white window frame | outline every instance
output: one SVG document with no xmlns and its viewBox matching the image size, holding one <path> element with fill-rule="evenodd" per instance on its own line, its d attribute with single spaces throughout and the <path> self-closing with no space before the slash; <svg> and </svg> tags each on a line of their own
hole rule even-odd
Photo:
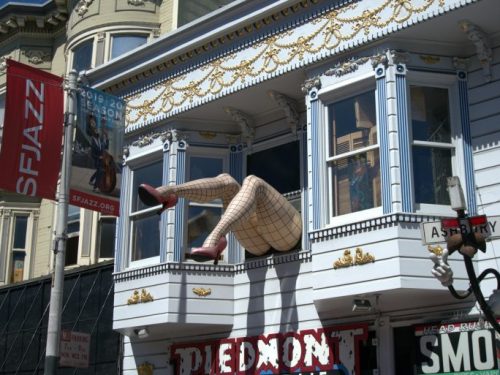
<svg viewBox="0 0 500 375">
<path fill-rule="evenodd" d="M 196 157 L 203 158 L 222 159 L 222 169 L 221 173 L 229 173 L 229 154 L 227 149 L 211 148 L 192 146 L 190 146 L 187 151 L 186 170 L 186 182 L 191 180 L 189 173 L 191 164 L 191 158 Z M 221 209 L 221 216 L 223 213 L 222 204 L 222 200 L 218 200 L 207 203 L 197 203 L 186 199 L 184 209 L 184 224 L 185 222 L 183 237 L 183 247 L 185 250 L 181 261 L 190 263 L 195 261 L 190 259 L 186 259 L 185 256 L 189 251 L 187 241 L 188 231 L 189 207 L 196 207 L 219 208 Z M 223 262 L 227 262 L 227 256 L 226 257 Z M 229 251 L 228 247 L 225 251 L 226 253 Z"/>
<path fill-rule="evenodd" d="M 451 161 L 452 175 L 459 176 L 462 181 L 464 181 L 465 175 L 463 168 L 464 163 L 463 158 L 463 150 L 461 132 L 461 122 L 459 104 L 458 82 L 456 75 L 427 72 L 409 71 L 407 74 L 407 102 L 408 114 L 407 112 L 410 154 L 411 182 L 414 192 L 417 186 L 414 180 L 413 163 L 413 146 L 429 146 L 451 150 Z M 445 143 L 418 141 L 413 141 L 412 127 L 410 86 L 416 86 L 448 89 L 451 142 Z M 453 211 L 449 205 L 418 203 L 415 200 L 415 193 L 411 199 L 413 199 L 415 213 L 424 215 L 449 216 L 456 216 L 456 212 Z"/>
<path fill-rule="evenodd" d="M 375 99 L 376 120 L 378 120 L 379 114 L 379 105 L 378 101 L 375 77 L 372 71 L 344 81 L 336 85 L 332 85 L 325 90 L 319 93 L 319 97 L 323 105 L 323 117 L 325 120 L 322 134 L 324 135 L 323 146 L 323 152 L 320 158 L 323 162 L 324 174 L 324 182 L 325 190 L 324 195 L 328 204 L 326 211 L 327 227 L 334 227 L 354 222 L 361 221 L 382 216 L 383 212 L 382 206 L 375 207 L 359 211 L 336 216 L 332 212 L 333 193 L 332 178 L 332 169 L 330 165 L 333 161 L 343 159 L 350 156 L 371 151 L 378 150 L 380 159 L 380 131 L 378 121 L 376 122 L 377 130 L 377 144 L 368 146 L 358 150 L 354 150 L 337 156 L 329 156 L 330 125 L 329 110 L 330 105 L 345 99 L 373 90 Z M 379 164 L 379 168 L 383 167 Z"/>
<path fill-rule="evenodd" d="M 125 268 L 129 269 L 134 268 L 139 268 L 160 263 L 160 255 L 162 250 L 160 247 L 159 255 L 134 261 L 132 259 L 133 237 L 133 232 L 134 218 L 138 218 L 141 216 L 151 216 L 157 212 L 161 207 L 161 205 L 147 208 L 136 212 L 132 212 L 133 197 L 138 193 L 134 191 L 130 191 L 127 198 L 127 212 L 125 213 L 126 219 L 124 227 L 127 232 L 127 238 L 124 244 L 125 251 L 121 254 L 126 258 L 126 264 Z M 128 159 L 127 162 L 130 169 L 130 177 L 129 182 L 130 186 L 133 186 L 134 176 L 135 170 L 160 162 L 163 166 L 163 153 L 159 150 L 146 154 L 148 155 L 137 155 L 137 157 Z"/>
</svg>

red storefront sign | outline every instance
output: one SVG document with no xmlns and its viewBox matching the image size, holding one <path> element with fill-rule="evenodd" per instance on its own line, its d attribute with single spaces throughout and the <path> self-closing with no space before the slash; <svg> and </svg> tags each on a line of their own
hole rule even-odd
<svg viewBox="0 0 500 375">
<path fill-rule="evenodd" d="M 0 180 L 0 188 L 26 195 L 55 199 L 61 159 L 63 120 L 63 95 L 62 78 L 11 60 L 7 60 L 7 84 L 6 103 L 0 162 L 2 173 Z"/>
<path fill-rule="evenodd" d="M 360 358 L 359 347 L 360 341 L 368 338 L 368 324 L 358 324 L 345 326 L 334 326 L 325 328 L 305 330 L 296 332 L 276 333 L 252 337 L 230 338 L 207 342 L 174 344 L 171 348 L 171 359 L 176 363 L 176 374 L 216 375 L 221 374 L 280 374 L 340 371 L 344 374 L 352 375 L 360 373 Z"/>
</svg>

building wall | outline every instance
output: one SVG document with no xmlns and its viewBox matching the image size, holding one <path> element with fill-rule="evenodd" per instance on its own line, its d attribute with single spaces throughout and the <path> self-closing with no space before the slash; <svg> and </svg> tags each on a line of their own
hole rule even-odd
<svg viewBox="0 0 500 375">
<path fill-rule="evenodd" d="M 491 62 L 482 66 L 479 62 L 479 58 L 476 54 L 470 57 L 470 67 L 468 75 L 469 99 L 469 110 L 471 123 L 472 143 L 474 154 L 474 161 L 478 214 L 485 214 L 489 216 L 498 216 L 500 211 L 498 192 L 500 185 L 500 176 L 496 171 L 499 165 L 498 160 L 500 149 L 500 129 L 498 125 L 500 120 L 500 39 L 494 35 L 489 42 L 492 48 Z M 499 269 L 498 258 L 500 254 L 500 240 L 493 240 L 487 244 L 486 253 L 479 253 L 479 270 L 482 271 L 488 268 Z M 497 288 L 495 280 L 484 281 L 485 289 L 485 296 L 490 296 L 491 290 Z"/>
</svg>

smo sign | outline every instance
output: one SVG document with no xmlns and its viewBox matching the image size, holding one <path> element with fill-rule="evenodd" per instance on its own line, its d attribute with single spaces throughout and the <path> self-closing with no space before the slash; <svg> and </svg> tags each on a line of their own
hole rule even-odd
<svg viewBox="0 0 500 375">
<path fill-rule="evenodd" d="M 416 362 L 417 374 L 433 374 L 496 375 L 500 374 L 498 365 L 499 359 L 496 351 L 495 332 L 487 322 L 483 327 L 477 321 L 467 323 L 454 323 L 437 325 L 417 326 L 415 331 L 417 354 Z"/>
<path fill-rule="evenodd" d="M 365 323 L 347 326 L 339 326 L 295 332 L 262 335 L 253 337 L 233 338 L 224 339 L 210 342 L 173 344 L 171 348 L 171 358 L 176 365 L 176 375 L 182 375 L 194 374 L 201 375 L 238 374 L 283 374 L 324 371 L 328 373 L 340 373 L 344 375 L 360 374 L 354 370 L 360 368 L 359 342 L 368 338 L 368 327 Z"/>
</svg>

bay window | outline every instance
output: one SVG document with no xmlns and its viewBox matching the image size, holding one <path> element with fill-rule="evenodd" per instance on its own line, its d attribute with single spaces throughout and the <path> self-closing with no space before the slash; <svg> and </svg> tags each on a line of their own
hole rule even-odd
<svg viewBox="0 0 500 375">
<path fill-rule="evenodd" d="M 379 154 L 377 132 L 375 94 L 373 89 L 330 104 L 328 108 L 329 116 L 327 154 L 328 175 L 330 198 L 330 208 L 331 216 L 339 216 L 377 207 L 381 205 Z"/>
<path fill-rule="evenodd" d="M 132 171 L 133 178 L 132 189 L 132 198 L 130 214 L 130 234 L 131 246 L 130 261 L 131 263 L 157 257 L 159 257 L 160 251 L 160 222 L 161 216 L 156 213 L 162 206 L 149 207 L 142 203 L 137 193 L 139 184 L 146 183 L 154 187 L 162 185 L 162 162 L 158 161 L 151 164 L 139 167 Z"/>
</svg>

